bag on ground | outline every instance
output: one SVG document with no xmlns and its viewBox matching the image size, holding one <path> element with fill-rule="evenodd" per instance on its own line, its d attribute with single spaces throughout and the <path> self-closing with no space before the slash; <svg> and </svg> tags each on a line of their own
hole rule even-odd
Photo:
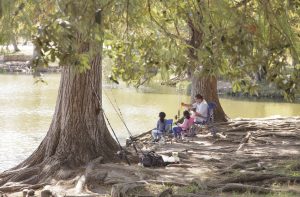
<svg viewBox="0 0 300 197">
<path fill-rule="evenodd" d="M 165 166 L 165 164 L 161 155 L 159 155 L 153 151 L 151 151 L 143 155 L 140 159 L 140 163 L 145 167 L 158 167 Z"/>
</svg>

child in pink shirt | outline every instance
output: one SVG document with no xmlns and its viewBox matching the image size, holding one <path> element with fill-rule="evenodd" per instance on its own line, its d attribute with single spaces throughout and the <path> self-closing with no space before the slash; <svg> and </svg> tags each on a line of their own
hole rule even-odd
<svg viewBox="0 0 300 197">
<path fill-rule="evenodd" d="M 189 111 L 185 111 L 183 112 L 184 118 L 184 122 L 182 124 L 178 124 L 176 125 L 178 126 L 173 128 L 173 133 L 176 139 L 177 138 L 181 138 L 181 137 L 183 133 L 183 132 L 188 131 L 193 124 L 194 122 L 194 118 L 190 117 L 190 115 Z"/>
</svg>

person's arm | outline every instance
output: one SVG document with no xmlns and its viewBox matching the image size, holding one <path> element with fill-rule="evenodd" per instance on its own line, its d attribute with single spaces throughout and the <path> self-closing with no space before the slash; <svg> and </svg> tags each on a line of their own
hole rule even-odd
<svg viewBox="0 0 300 197">
<path fill-rule="evenodd" d="M 181 105 L 181 106 L 185 107 L 192 108 L 193 105 L 191 104 L 186 104 L 182 102 Z"/>
<path fill-rule="evenodd" d="M 199 117 L 206 118 L 206 116 L 204 116 L 200 113 L 199 112 L 195 112 L 195 115 Z"/>
</svg>

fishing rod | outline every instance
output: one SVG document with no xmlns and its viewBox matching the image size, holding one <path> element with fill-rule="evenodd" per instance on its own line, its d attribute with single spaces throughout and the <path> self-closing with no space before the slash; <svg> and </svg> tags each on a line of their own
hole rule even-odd
<svg viewBox="0 0 300 197">
<path fill-rule="evenodd" d="M 104 89 L 104 93 L 108 99 L 113 108 L 117 114 L 119 118 L 124 125 L 128 133 L 134 149 L 138 156 L 138 153 L 137 146 L 139 150 L 143 155 L 145 155 L 141 148 L 140 147 L 135 145 L 134 140 L 134 138 L 132 134 L 127 126 L 127 125 L 123 117 L 120 109 L 117 104 L 116 100 L 115 98 L 116 106 L 115 106 L 108 95 Z M 117 109 L 118 107 L 118 111 Z"/>
<path fill-rule="evenodd" d="M 182 100 L 181 89 L 181 85 L 179 82 L 178 87 L 178 108 L 177 115 L 175 115 L 175 119 L 177 120 L 178 119 L 179 121 L 181 114 L 181 104 Z"/>
<path fill-rule="evenodd" d="M 127 131 L 131 138 L 132 137 L 133 137 L 132 133 L 130 132 L 129 128 L 128 128 L 123 116 L 121 111 L 117 104 L 116 99 L 114 98 L 116 105 L 117 106 L 115 106 L 108 95 L 104 89 L 104 93 L 108 99 L 111 105 L 112 105 L 118 116 L 124 125 Z"/>
<path fill-rule="evenodd" d="M 117 142 L 120 148 L 120 150 L 124 152 L 126 163 L 127 161 L 128 165 L 131 165 L 126 153 L 126 152 L 121 145 L 115 132 L 111 124 L 110 125 L 110 121 L 109 121 L 103 108 L 101 107 L 101 109 L 106 120 L 112 131 L 114 136 L 115 136 Z M 95 90 L 94 86 L 90 78 L 91 77 L 88 77 L 92 88 L 94 95 L 95 93 L 96 99 L 97 99 L 100 106 L 101 106 L 101 101 L 100 97 L 99 96 Z"/>
<path fill-rule="evenodd" d="M 126 152 L 121 145 L 116 135 L 114 130 L 113 129 L 111 124 L 108 118 L 104 112 L 103 110 L 103 112 L 104 116 L 111 129 L 112 130 L 115 137 L 117 141 L 117 143 L 118 143 L 121 150 L 124 154 L 125 155 L 125 159 L 129 166 L 130 165 L 131 165 L 126 153 Z"/>
</svg>

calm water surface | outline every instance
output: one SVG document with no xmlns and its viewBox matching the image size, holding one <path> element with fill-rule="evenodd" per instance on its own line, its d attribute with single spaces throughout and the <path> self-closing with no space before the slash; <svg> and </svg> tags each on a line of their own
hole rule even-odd
<svg viewBox="0 0 300 197">
<path fill-rule="evenodd" d="M 54 110 L 60 76 L 56 74 L 54 75 L 47 75 L 44 77 L 48 84 L 36 83 L 32 76 L 22 75 L 0 75 L 0 172 L 17 164 L 28 156 L 38 146 L 48 129 Z M 103 105 L 113 127 L 123 143 L 128 136 L 126 130 L 117 116 L 109 102 L 106 95 L 114 102 L 114 97 L 123 114 L 129 128 L 133 134 L 144 132 L 154 127 L 159 112 L 164 110 L 170 119 L 178 112 L 178 106 L 181 101 L 186 102 L 190 101 L 188 96 L 180 96 L 168 88 L 168 94 L 154 93 L 152 89 L 137 90 L 128 88 L 116 89 L 109 86 L 103 93 Z M 225 111 L 231 118 L 244 117 L 265 117 L 277 115 L 284 116 L 300 116 L 300 104 L 281 103 L 269 102 L 258 102 L 234 100 L 230 99 L 221 99 L 221 103 Z M 161 88 L 160 92 L 166 92 L 166 90 Z"/>
</svg>

